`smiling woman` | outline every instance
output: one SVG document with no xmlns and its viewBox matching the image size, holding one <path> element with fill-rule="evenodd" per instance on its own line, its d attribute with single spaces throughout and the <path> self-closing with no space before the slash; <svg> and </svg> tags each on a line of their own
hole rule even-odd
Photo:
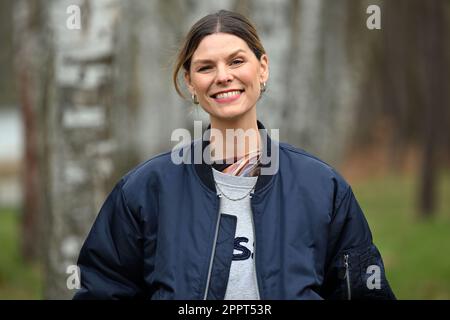
<svg viewBox="0 0 450 320">
<path fill-rule="evenodd" d="M 259 60 L 248 46 L 245 41 L 234 35 L 221 32 L 207 36 L 201 42 L 192 57 L 193 62 L 185 75 L 186 82 L 192 95 L 197 96 L 199 102 L 210 115 L 213 127 L 217 122 L 227 120 L 234 120 L 239 117 L 240 124 L 256 124 L 256 103 L 260 96 L 262 85 L 268 78 L 268 62 L 267 55 L 263 54 Z M 202 57 L 210 57 L 205 59 Z"/>
<path fill-rule="evenodd" d="M 222 10 L 199 20 L 189 32 L 179 54 L 173 77 L 176 90 L 183 96 L 178 84 L 178 75 L 182 70 L 184 80 L 195 104 L 199 104 L 210 116 L 210 126 L 201 139 L 192 141 L 187 148 L 180 148 L 152 158 L 124 176 L 106 200 L 81 250 L 78 262 L 81 272 L 81 289 L 75 294 L 76 299 L 104 298 L 191 299 L 395 299 L 386 278 L 382 258 L 372 239 L 370 229 L 349 185 L 333 168 L 305 151 L 271 139 L 263 125 L 257 118 L 256 105 L 265 89 L 269 74 L 269 59 L 253 26 L 246 17 L 233 12 Z M 199 162 L 173 161 L 173 154 L 181 154 L 181 158 L 196 158 L 197 150 L 203 155 Z M 248 137 L 249 141 L 242 142 L 241 136 Z"/>
<path fill-rule="evenodd" d="M 220 32 L 206 36 L 201 42 L 195 51 L 192 57 L 193 62 L 184 75 L 187 84 L 192 95 L 197 98 L 204 110 L 210 115 L 211 127 L 218 130 L 230 129 L 257 130 L 256 104 L 268 78 L 268 59 L 265 53 L 258 59 L 243 39 L 234 35 Z M 231 141 L 226 141 L 223 150 L 213 149 L 219 152 L 229 155 L 230 144 L 235 144 Z M 231 156 L 241 157 L 250 152 L 247 147 L 241 155 L 237 152 Z M 259 140 L 249 142 L 250 145 L 259 145 Z M 213 133 L 214 141 L 218 141 Z"/>
<path fill-rule="evenodd" d="M 200 105 L 210 116 L 211 128 L 219 130 L 224 134 L 226 129 L 242 129 L 246 132 L 258 130 L 257 121 L 256 104 L 265 90 L 267 81 L 269 77 L 269 64 L 268 57 L 254 27 L 250 21 L 243 16 L 222 10 L 218 14 L 205 16 L 196 23 L 188 34 L 180 52 L 173 76 L 175 87 L 178 93 L 183 96 L 178 83 L 178 75 L 182 67 L 184 71 L 184 79 L 191 94 L 193 102 Z M 242 152 L 237 151 L 234 141 L 225 141 L 222 148 L 216 148 L 214 142 L 218 140 L 212 130 L 211 137 L 212 148 L 219 157 L 226 155 L 230 157 L 240 158 L 254 151 L 251 147 L 244 148 Z M 249 145 L 259 147 L 260 143 L 258 135 L 254 141 L 249 141 Z M 240 134 L 236 133 L 239 139 Z"/>
</svg>

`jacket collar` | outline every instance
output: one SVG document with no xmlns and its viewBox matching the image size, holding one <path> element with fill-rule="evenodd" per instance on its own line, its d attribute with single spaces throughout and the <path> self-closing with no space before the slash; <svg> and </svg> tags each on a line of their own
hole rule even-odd
<svg viewBox="0 0 450 320">
<path fill-rule="evenodd" d="M 278 161 L 278 158 L 271 159 L 271 155 L 274 154 L 273 149 L 274 147 L 278 148 L 278 144 L 273 140 L 270 137 L 263 124 L 258 119 L 257 124 L 259 130 L 263 130 L 262 141 L 261 167 L 269 167 L 273 161 Z M 216 191 L 211 162 L 209 159 L 204 159 L 202 155 L 201 159 L 201 163 L 194 164 L 195 170 L 198 175 L 205 185 L 212 191 L 216 192 Z M 255 193 L 264 188 L 270 181 L 275 174 L 259 174 L 255 188 Z M 205 157 L 209 157 L 209 152 L 203 152 L 209 144 L 209 131 L 212 125 L 209 125 L 202 135 L 201 144 L 202 142 L 202 153 Z M 192 148 L 193 151 L 196 148 Z"/>
</svg>

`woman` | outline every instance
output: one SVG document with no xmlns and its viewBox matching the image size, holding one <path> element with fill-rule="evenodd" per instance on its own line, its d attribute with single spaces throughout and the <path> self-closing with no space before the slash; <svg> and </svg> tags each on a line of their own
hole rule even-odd
<svg viewBox="0 0 450 320">
<path fill-rule="evenodd" d="M 174 76 L 175 89 L 182 95 L 177 80 L 181 69 L 194 103 L 199 104 L 210 116 L 210 125 L 200 141 L 193 141 L 189 146 L 154 157 L 125 175 L 106 200 L 81 250 L 78 262 L 81 272 L 81 288 L 75 295 L 76 299 L 101 298 L 196 299 L 387 299 L 395 298 L 386 279 L 382 259 L 372 240 L 371 232 L 350 187 L 334 169 L 302 150 L 270 139 L 264 127 L 257 119 L 256 104 L 265 89 L 269 74 L 269 60 L 253 26 L 244 16 L 222 10 L 198 21 L 191 29 L 179 54 Z M 194 158 L 199 146 L 202 153 L 201 161 L 174 163 L 174 155 L 179 153 L 184 160 Z"/>
</svg>

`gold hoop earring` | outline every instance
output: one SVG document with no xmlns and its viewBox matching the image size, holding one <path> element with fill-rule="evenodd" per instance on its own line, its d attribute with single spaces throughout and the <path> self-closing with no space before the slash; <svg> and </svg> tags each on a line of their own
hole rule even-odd
<svg viewBox="0 0 450 320">
<path fill-rule="evenodd" d="M 261 92 L 262 93 L 266 91 L 266 82 L 262 82 L 264 83 L 261 83 L 261 90 L 260 88 Z"/>
<path fill-rule="evenodd" d="M 199 105 L 199 102 L 196 95 L 194 94 L 192 94 L 191 97 L 193 103 L 197 105 L 198 103 Z"/>
</svg>

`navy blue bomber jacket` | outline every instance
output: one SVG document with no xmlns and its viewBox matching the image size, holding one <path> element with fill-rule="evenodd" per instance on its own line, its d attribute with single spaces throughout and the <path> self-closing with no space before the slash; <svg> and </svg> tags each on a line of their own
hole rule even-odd
<svg viewBox="0 0 450 320">
<path fill-rule="evenodd" d="M 176 164 L 171 160 L 171 152 L 192 156 L 197 145 L 203 150 L 209 143 L 204 139 L 193 141 L 189 147 L 159 155 L 138 166 L 122 178 L 105 201 L 80 252 L 78 260 L 81 278 L 81 287 L 76 293 L 73 299 L 224 299 L 233 252 L 236 217 L 229 215 L 221 215 L 210 164 L 203 160 L 197 164 L 184 163 Z M 251 201 L 255 235 L 254 259 L 258 289 L 261 299 L 396 299 L 387 281 L 381 256 L 372 239 L 371 231 L 350 187 L 333 168 L 302 150 L 274 141 L 267 134 L 264 143 L 264 153 L 269 157 L 277 152 L 278 169 L 274 174 L 259 175 Z M 259 128 L 265 131 L 263 125 L 258 121 Z"/>
</svg>

